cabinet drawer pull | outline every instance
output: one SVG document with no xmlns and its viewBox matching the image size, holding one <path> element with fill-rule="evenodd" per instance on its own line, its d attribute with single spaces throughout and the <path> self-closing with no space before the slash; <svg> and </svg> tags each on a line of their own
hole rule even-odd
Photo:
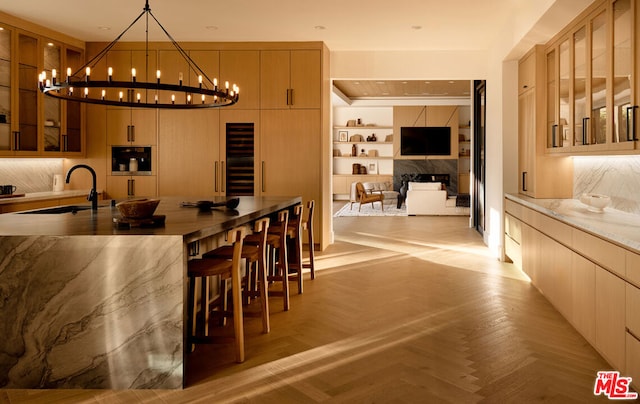
<svg viewBox="0 0 640 404">
<path fill-rule="evenodd" d="M 135 180 L 133 179 L 129 179 L 128 182 L 128 196 L 135 196 Z"/>
<path fill-rule="evenodd" d="M 64 134 L 62 135 L 63 145 L 63 151 L 66 152 L 68 151 L 68 135 Z"/>
<path fill-rule="evenodd" d="M 262 192 L 266 192 L 265 181 L 265 163 L 266 162 L 262 161 L 261 166 L 261 186 Z"/>
<path fill-rule="evenodd" d="M 552 147 L 554 148 L 559 146 L 561 146 L 557 144 L 557 132 L 558 126 L 559 125 L 556 124 L 552 125 Z"/>
<path fill-rule="evenodd" d="M 15 131 L 13 132 L 14 136 L 14 141 L 13 150 L 15 151 L 19 151 L 20 149 L 20 133 L 19 131 Z"/>
<path fill-rule="evenodd" d="M 523 192 L 527 192 L 528 191 L 527 186 L 527 172 L 522 171 L 522 190 Z"/>
<path fill-rule="evenodd" d="M 587 145 L 589 144 L 588 139 L 588 122 L 590 118 L 588 117 L 586 117 L 582 119 L 582 143 L 583 145 Z"/>
</svg>

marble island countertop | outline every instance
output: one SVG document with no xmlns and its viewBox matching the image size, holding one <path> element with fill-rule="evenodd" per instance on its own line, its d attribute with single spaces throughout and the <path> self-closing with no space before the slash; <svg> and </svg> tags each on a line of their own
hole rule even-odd
<svg viewBox="0 0 640 404">
<path fill-rule="evenodd" d="M 240 197 L 240 204 L 236 209 L 214 208 L 206 212 L 201 212 L 198 208 L 188 207 L 181 207 L 181 202 L 202 200 L 225 201 L 228 197 L 159 197 L 161 201 L 154 214 L 166 216 L 164 226 L 121 228 L 115 224 L 113 220 L 121 217 L 117 208 L 108 200 L 99 201 L 99 209 L 95 212 L 88 210 L 83 210 L 76 213 L 48 214 L 31 214 L 23 212 L 10 213 L 0 215 L 0 236 L 67 236 L 90 235 L 148 235 L 181 236 L 188 242 L 221 233 L 232 227 L 248 223 L 271 212 L 286 208 L 300 202 L 301 197 Z"/>
<path fill-rule="evenodd" d="M 601 212 L 590 212 L 585 204 L 576 199 L 537 199 L 518 194 L 505 194 L 506 198 L 577 228 L 586 231 L 602 238 L 607 239 L 623 247 L 640 253 L 640 216 L 607 207 Z"/>
</svg>

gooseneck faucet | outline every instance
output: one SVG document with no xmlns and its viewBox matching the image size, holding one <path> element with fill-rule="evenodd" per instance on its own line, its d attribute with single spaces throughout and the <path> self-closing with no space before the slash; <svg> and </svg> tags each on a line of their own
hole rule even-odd
<svg viewBox="0 0 640 404">
<path fill-rule="evenodd" d="M 66 181 L 67 185 L 70 181 L 70 178 L 73 171 L 79 168 L 85 168 L 91 173 L 92 177 L 92 188 L 88 196 L 87 195 L 87 200 L 91 201 L 92 205 L 92 210 L 97 212 L 98 206 L 98 197 L 96 189 L 97 187 L 97 179 L 96 174 L 93 168 L 87 165 L 83 164 L 78 164 L 69 169 L 66 176 Z"/>
</svg>

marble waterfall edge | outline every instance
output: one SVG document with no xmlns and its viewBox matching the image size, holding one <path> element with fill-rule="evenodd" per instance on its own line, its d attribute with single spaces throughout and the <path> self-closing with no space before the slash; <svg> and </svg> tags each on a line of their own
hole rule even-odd
<svg viewBox="0 0 640 404">
<path fill-rule="evenodd" d="M 160 388 L 181 388 L 183 381 L 183 294 L 183 237 L 167 236 L 10 236 L 0 237 L 0 299 L 2 318 L 0 325 L 0 388 L 90 388 L 103 389 Z"/>
</svg>

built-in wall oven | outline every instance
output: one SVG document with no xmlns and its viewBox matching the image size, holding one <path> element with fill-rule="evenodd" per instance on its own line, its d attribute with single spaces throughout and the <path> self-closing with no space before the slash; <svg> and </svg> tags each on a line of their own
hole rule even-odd
<svg viewBox="0 0 640 404">
<path fill-rule="evenodd" d="M 112 146 L 111 165 L 112 171 L 112 175 L 121 175 L 125 176 L 140 175 L 152 175 L 152 146 L 136 146 L 128 145 L 126 146 Z"/>
</svg>

